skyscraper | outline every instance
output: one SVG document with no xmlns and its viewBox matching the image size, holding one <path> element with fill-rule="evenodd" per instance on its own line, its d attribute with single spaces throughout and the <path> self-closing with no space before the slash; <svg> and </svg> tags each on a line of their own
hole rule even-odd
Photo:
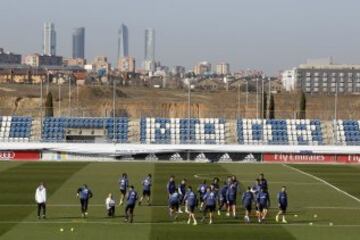
<svg viewBox="0 0 360 240">
<path fill-rule="evenodd" d="M 155 30 L 151 28 L 149 28 L 145 30 L 145 61 L 155 61 Z"/>
<path fill-rule="evenodd" d="M 118 32 L 118 57 L 117 55 L 118 60 L 122 58 L 125 58 L 129 56 L 129 40 L 128 27 L 124 24 L 122 24 Z"/>
<path fill-rule="evenodd" d="M 46 55 L 51 56 L 55 56 L 56 54 L 56 35 L 55 26 L 53 23 L 49 22 L 45 23 L 44 22 L 43 31 L 43 54 Z"/>
<path fill-rule="evenodd" d="M 83 27 L 79 27 L 81 28 L 75 28 L 73 32 L 72 39 L 72 45 L 73 49 L 72 52 L 72 56 L 75 60 L 77 58 L 84 59 L 85 57 L 85 28 Z"/>
</svg>

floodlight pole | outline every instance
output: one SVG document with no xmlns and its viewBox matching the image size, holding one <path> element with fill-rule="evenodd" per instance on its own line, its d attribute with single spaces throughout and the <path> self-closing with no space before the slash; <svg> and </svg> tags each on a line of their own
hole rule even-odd
<svg viewBox="0 0 360 240">
<path fill-rule="evenodd" d="M 259 83 L 258 78 L 256 78 L 256 117 L 258 120 L 259 116 L 259 91 L 258 93 Z"/>
<path fill-rule="evenodd" d="M 68 114 L 70 118 L 71 115 L 71 78 L 70 80 L 69 76 L 67 76 L 68 82 Z"/>
<path fill-rule="evenodd" d="M 59 79 L 58 80 L 58 97 L 59 101 L 58 105 L 59 111 L 59 116 L 61 116 L 61 89 Z"/>
<path fill-rule="evenodd" d="M 188 131 L 187 130 L 188 139 L 188 146 L 190 143 L 190 127 L 191 111 L 191 83 L 189 79 L 188 88 L 188 127 L 187 125 Z M 190 152 L 188 149 L 187 154 L 187 159 L 189 162 L 190 158 Z"/>
<path fill-rule="evenodd" d="M 265 114 L 265 101 L 264 103 L 265 99 L 264 96 L 265 92 L 264 87 L 264 78 L 262 75 L 261 80 L 261 108 L 262 124 L 262 142 L 264 145 L 264 141 L 265 119 L 266 118 L 264 112 Z"/>
<path fill-rule="evenodd" d="M 245 114 L 246 112 L 245 117 L 246 118 L 247 117 L 248 103 L 249 91 L 248 86 L 248 82 L 246 79 L 246 107 Z"/>
<path fill-rule="evenodd" d="M 336 145 L 338 141 L 337 136 L 337 112 L 338 96 L 338 83 L 336 80 L 335 85 L 335 95 L 334 112 L 334 129 L 335 137 L 334 135 L 335 139 L 335 143 Z"/>
<path fill-rule="evenodd" d="M 42 127 L 43 123 L 43 80 L 44 79 L 40 78 L 40 113 L 41 129 L 44 128 Z"/>
<path fill-rule="evenodd" d="M 241 110 L 240 100 L 241 102 L 241 94 L 240 96 L 241 92 L 241 88 L 240 90 L 241 86 L 241 83 L 238 84 L 238 89 L 237 93 L 238 91 L 237 97 L 238 95 L 237 106 L 237 118 L 241 117 L 240 116 Z"/>
<path fill-rule="evenodd" d="M 116 132 L 116 83 L 113 77 L 113 120 L 114 124 L 113 131 L 113 141 L 115 144 L 116 140 L 115 136 Z"/>
</svg>

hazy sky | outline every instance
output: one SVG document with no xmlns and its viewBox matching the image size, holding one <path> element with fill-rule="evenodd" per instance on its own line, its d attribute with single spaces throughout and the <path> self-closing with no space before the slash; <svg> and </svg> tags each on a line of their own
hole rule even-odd
<svg viewBox="0 0 360 240">
<path fill-rule="evenodd" d="M 189 67 L 200 61 L 207 60 L 215 64 L 222 61 L 230 62 L 232 71 L 250 68 L 262 69 L 269 73 L 275 73 L 279 70 L 289 68 L 304 62 L 308 58 L 333 56 L 337 63 L 360 63 L 360 0 L 354 0 L 95 0 L 0 0 L 1 7 L 0 18 L 0 47 L 21 54 L 41 52 L 42 40 L 42 26 L 44 21 L 52 21 L 56 24 L 57 38 L 57 54 L 71 57 L 71 35 L 73 27 L 86 26 L 86 58 L 91 60 L 97 55 L 107 55 L 111 61 L 115 61 L 117 46 L 117 30 L 121 23 L 128 25 L 130 37 L 130 54 L 136 58 L 138 65 L 144 57 L 144 29 L 148 27 L 156 28 L 156 56 L 164 65 L 182 65 Z"/>
</svg>

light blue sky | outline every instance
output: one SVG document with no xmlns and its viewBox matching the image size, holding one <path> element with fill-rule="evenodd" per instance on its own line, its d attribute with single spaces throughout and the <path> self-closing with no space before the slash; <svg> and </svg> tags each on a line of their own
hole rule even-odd
<svg viewBox="0 0 360 240">
<path fill-rule="evenodd" d="M 228 61 L 231 65 L 232 70 L 259 68 L 271 73 L 297 65 L 310 58 L 333 56 L 337 63 L 360 63 L 360 0 L 354 0 L 96 0 L 0 0 L 1 7 L 0 20 L 0 47 L 19 53 L 41 52 L 43 22 L 52 21 L 56 24 L 57 36 L 57 52 L 64 56 L 71 56 L 71 34 L 73 27 L 86 26 L 86 58 L 91 59 L 97 55 L 107 55 L 111 61 L 115 61 L 117 41 L 116 37 L 117 29 L 122 22 L 128 25 L 130 37 L 130 54 L 136 57 L 139 64 L 144 56 L 144 29 L 148 27 L 156 28 L 156 58 L 166 65 L 182 65 L 189 67 L 202 60 L 207 60 L 213 63 Z"/>
</svg>

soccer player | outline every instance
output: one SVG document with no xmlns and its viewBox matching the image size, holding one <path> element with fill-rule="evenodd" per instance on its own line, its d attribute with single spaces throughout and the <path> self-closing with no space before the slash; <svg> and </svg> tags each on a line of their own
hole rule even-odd
<svg viewBox="0 0 360 240">
<path fill-rule="evenodd" d="M 246 223 L 250 223 L 250 216 L 249 218 L 252 209 L 252 205 L 254 198 L 254 196 L 252 192 L 250 187 L 248 187 L 246 192 L 243 193 L 242 199 L 242 203 L 245 210 L 245 213 L 244 220 Z"/>
<path fill-rule="evenodd" d="M 208 186 L 207 187 L 207 182 L 205 179 L 202 184 L 199 185 L 198 190 L 200 202 L 200 209 L 203 209 L 204 201 L 204 199 L 203 198 L 206 193 L 206 190 Z"/>
<path fill-rule="evenodd" d="M 220 189 L 220 191 L 218 195 L 219 199 L 219 203 L 218 212 L 217 212 L 219 217 L 221 215 L 221 211 L 224 206 L 225 206 L 226 210 L 227 208 L 226 194 L 228 187 L 228 186 L 227 182 L 224 182 L 224 184 Z"/>
<path fill-rule="evenodd" d="M 92 192 L 85 183 L 84 185 L 78 188 L 77 192 L 77 196 L 80 200 L 81 206 L 81 213 L 82 217 L 86 217 L 88 214 L 88 207 L 89 199 L 93 197 L 93 193 Z"/>
<path fill-rule="evenodd" d="M 267 190 L 263 188 L 261 188 L 257 198 L 257 202 L 260 215 L 259 213 L 258 218 L 258 222 L 261 223 L 264 219 L 265 221 L 266 215 L 267 217 L 268 210 L 270 206 L 270 198 L 269 194 Z"/>
<path fill-rule="evenodd" d="M 115 215 L 115 200 L 113 198 L 112 193 L 109 193 L 108 196 L 105 201 L 105 205 L 107 210 L 107 213 L 108 217 L 114 217 Z"/>
<path fill-rule="evenodd" d="M 189 224 L 191 223 L 191 219 L 193 219 L 193 225 L 197 225 L 197 221 L 195 215 L 195 208 L 197 204 L 197 197 L 195 193 L 193 191 L 191 185 L 190 187 L 189 185 L 188 190 L 185 195 L 184 199 L 188 213 L 188 219 L 187 224 Z"/>
<path fill-rule="evenodd" d="M 216 209 L 217 197 L 213 187 L 211 184 L 212 187 L 208 187 L 207 190 L 206 194 L 204 196 L 204 201 L 205 207 L 203 219 L 204 220 L 207 213 L 209 213 L 209 224 L 212 224 L 214 219 L 214 213 Z"/>
<path fill-rule="evenodd" d="M 220 189 L 220 184 L 219 186 L 220 179 L 217 177 L 216 176 L 213 180 L 212 185 L 214 186 L 214 190 L 218 193 Z"/>
<path fill-rule="evenodd" d="M 232 212 L 234 219 L 236 216 L 236 206 L 237 188 L 237 183 L 236 178 L 232 178 L 232 180 L 229 186 L 228 187 L 226 194 L 227 210 L 227 216 L 230 216 L 230 212 Z"/>
<path fill-rule="evenodd" d="M 176 221 L 179 208 L 179 195 L 177 191 L 177 189 L 175 189 L 175 190 L 169 197 L 168 204 L 169 202 L 169 216 L 174 218 Z"/>
<path fill-rule="evenodd" d="M 140 199 L 139 204 L 140 205 L 141 205 L 144 198 L 146 198 L 149 206 L 151 205 L 150 201 L 151 195 L 152 177 L 151 173 L 150 175 L 149 173 L 148 176 L 142 181 L 143 189 L 143 194 Z"/>
<path fill-rule="evenodd" d="M 259 176 L 260 184 L 261 188 L 268 190 L 268 183 L 266 179 L 265 178 L 263 173 L 262 172 Z"/>
<path fill-rule="evenodd" d="M 127 173 L 123 173 L 119 180 L 119 187 L 121 195 L 120 197 L 119 206 L 122 205 L 123 205 L 124 199 L 126 195 L 129 183 L 129 182 L 128 178 Z"/>
<path fill-rule="evenodd" d="M 283 223 L 287 223 L 286 218 L 285 218 L 288 202 L 288 200 L 286 188 L 287 187 L 283 186 L 277 196 L 278 202 L 279 211 L 277 215 L 276 216 L 276 222 L 279 222 L 279 218 L 281 214 L 282 216 L 282 221 Z"/>
<path fill-rule="evenodd" d="M 183 179 L 179 185 L 178 187 L 179 199 L 179 211 L 177 212 L 182 213 L 184 212 L 181 209 L 181 205 L 184 204 L 184 199 L 186 192 L 186 179 Z M 185 212 L 187 212 L 187 209 L 185 204 Z"/>
<path fill-rule="evenodd" d="M 175 178 L 174 176 L 170 176 L 169 180 L 167 184 L 167 190 L 169 198 L 173 193 L 175 193 L 177 189 L 176 185 Z"/>
<path fill-rule="evenodd" d="M 251 190 L 252 194 L 253 193 L 255 201 L 257 201 L 257 198 L 261 188 L 260 183 L 260 179 L 256 179 L 256 181 Z M 260 214 L 259 209 L 257 204 L 255 204 L 256 215 L 258 218 Z"/>
<path fill-rule="evenodd" d="M 38 219 L 44 218 L 45 220 L 46 216 L 46 209 L 47 193 L 46 189 L 43 183 L 40 183 L 40 184 L 37 188 L 35 192 L 35 200 L 37 204 L 37 213 Z M 42 216 L 41 213 L 41 209 L 42 211 Z"/>
<path fill-rule="evenodd" d="M 138 200 L 138 195 L 134 188 L 134 186 L 130 186 L 129 191 L 127 194 L 127 202 L 125 210 L 125 222 L 128 222 L 133 223 L 133 217 L 134 209 L 136 205 L 136 201 Z"/>
</svg>

